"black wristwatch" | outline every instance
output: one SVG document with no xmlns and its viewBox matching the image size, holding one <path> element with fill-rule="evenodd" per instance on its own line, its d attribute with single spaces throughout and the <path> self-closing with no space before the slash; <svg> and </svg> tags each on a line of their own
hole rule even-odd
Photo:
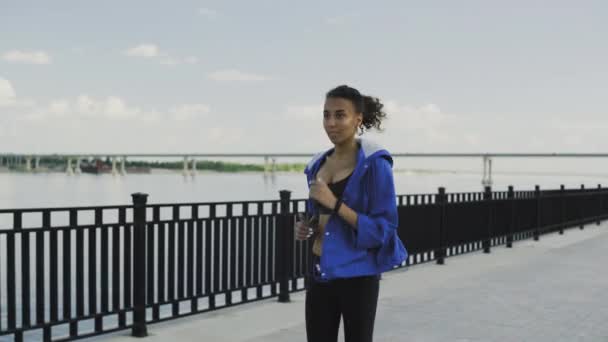
<svg viewBox="0 0 608 342">
<path fill-rule="evenodd" d="M 340 206 L 341 206 L 343 202 L 341 198 L 337 199 L 336 203 L 333 209 L 333 213 L 335 213 L 337 215 L 339 212 Z"/>
</svg>

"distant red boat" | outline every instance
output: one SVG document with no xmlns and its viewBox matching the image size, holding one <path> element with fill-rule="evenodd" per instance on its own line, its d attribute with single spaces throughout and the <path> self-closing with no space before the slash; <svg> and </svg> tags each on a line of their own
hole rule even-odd
<svg viewBox="0 0 608 342">
<path fill-rule="evenodd" d="M 112 166 L 106 163 L 101 160 L 97 159 L 92 162 L 81 162 L 80 166 L 81 172 L 95 174 L 112 173 Z M 127 167 L 125 171 L 128 173 L 150 173 L 150 167 Z M 117 166 L 118 172 L 120 169 L 120 163 Z"/>
</svg>

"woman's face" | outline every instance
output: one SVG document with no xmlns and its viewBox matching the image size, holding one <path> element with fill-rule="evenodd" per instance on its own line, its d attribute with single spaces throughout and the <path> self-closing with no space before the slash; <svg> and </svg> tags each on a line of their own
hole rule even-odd
<svg viewBox="0 0 608 342">
<path fill-rule="evenodd" d="M 350 139 L 353 139 L 356 133 L 358 128 L 361 124 L 363 118 L 362 113 L 357 113 L 353 104 L 350 100 L 339 98 L 334 98 L 330 97 L 325 100 L 323 116 L 323 123 L 326 133 L 333 144 L 340 144 Z"/>
</svg>

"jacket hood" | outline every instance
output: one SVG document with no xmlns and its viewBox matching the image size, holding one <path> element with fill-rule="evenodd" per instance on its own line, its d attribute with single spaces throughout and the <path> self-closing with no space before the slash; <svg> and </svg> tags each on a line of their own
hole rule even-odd
<svg viewBox="0 0 608 342">
<path fill-rule="evenodd" d="M 378 157 L 382 157 L 388 160 L 391 166 L 393 166 L 393 160 L 389 152 L 381 145 L 375 142 L 365 138 L 355 138 L 360 147 L 358 151 L 356 170 L 363 166 L 368 165 L 370 161 Z M 315 173 L 319 163 L 323 159 L 328 155 L 333 152 L 334 148 L 317 153 L 307 165 L 304 172 L 307 174 Z"/>
</svg>

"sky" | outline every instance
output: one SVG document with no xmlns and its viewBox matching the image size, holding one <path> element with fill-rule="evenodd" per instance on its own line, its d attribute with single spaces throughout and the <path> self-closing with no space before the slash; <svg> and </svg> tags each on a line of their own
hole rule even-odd
<svg viewBox="0 0 608 342">
<path fill-rule="evenodd" d="M 147 0 L 65 1 L 0 0 L 0 153 L 145 153 L 316 152 L 331 146 L 322 126 L 322 110 L 325 92 L 344 83 L 382 100 L 388 115 L 383 133 L 370 132 L 365 135 L 396 153 L 435 152 L 608 152 L 608 103 L 608 3 L 604 1 L 480 1 L 264 1 L 151 1 Z"/>
</svg>

